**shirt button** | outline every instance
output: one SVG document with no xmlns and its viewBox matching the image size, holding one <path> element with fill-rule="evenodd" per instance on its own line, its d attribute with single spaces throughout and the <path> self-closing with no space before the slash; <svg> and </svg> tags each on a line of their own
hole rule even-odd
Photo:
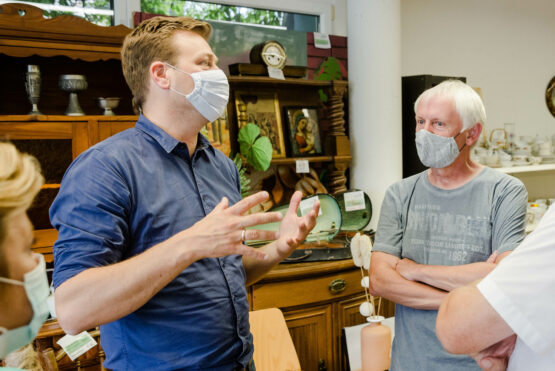
<svg viewBox="0 0 555 371">
<path fill-rule="evenodd" d="M 205 201 L 207 200 L 207 196 L 206 195 L 202 195 L 202 200 Z"/>
</svg>

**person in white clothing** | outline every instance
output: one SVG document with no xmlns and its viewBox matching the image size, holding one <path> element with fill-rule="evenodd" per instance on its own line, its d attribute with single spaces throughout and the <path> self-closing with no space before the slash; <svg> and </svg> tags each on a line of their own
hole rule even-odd
<svg viewBox="0 0 555 371">
<path fill-rule="evenodd" d="M 537 228 L 505 259 L 488 275 L 480 281 L 451 291 L 440 306 L 436 327 L 438 337 L 447 351 L 458 354 L 471 354 L 483 370 L 530 370 L 541 371 L 555 369 L 555 323 L 552 319 L 555 309 L 555 298 L 553 292 L 555 285 L 555 271 L 552 266 L 555 259 L 555 207 L 552 206 L 540 222 Z"/>
</svg>

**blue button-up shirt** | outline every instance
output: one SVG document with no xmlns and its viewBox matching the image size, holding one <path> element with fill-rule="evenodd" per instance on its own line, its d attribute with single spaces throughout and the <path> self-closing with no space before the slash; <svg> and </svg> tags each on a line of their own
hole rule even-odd
<svg viewBox="0 0 555 371">
<path fill-rule="evenodd" d="M 232 204 L 240 200 L 240 184 L 237 169 L 231 160 L 211 146 L 207 139 L 200 134 L 196 150 L 191 158 L 186 144 L 180 142 L 141 115 L 135 127 L 113 136 L 84 152 L 71 165 L 64 176 L 59 193 L 50 210 L 51 222 L 60 233 L 54 248 L 55 269 L 53 278 L 55 287 L 86 269 L 114 264 L 134 256 L 188 228 L 208 214 L 225 195 Z M 252 336 L 249 331 L 248 306 L 245 285 L 246 276 L 240 255 L 218 258 L 206 258 L 192 264 L 136 311 L 116 321 L 101 326 L 101 341 L 106 354 L 105 367 L 116 370 L 195 370 L 199 369 L 226 370 L 246 365 L 252 356 Z M 105 303 L 107 311 L 112 303 Z"/>
</svg>

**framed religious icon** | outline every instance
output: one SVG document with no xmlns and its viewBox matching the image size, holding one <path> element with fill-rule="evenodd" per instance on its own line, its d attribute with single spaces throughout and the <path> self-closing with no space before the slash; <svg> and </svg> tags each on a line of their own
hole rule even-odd
<svg viewBox="0 0 555 371">
<path fill-rule="evenodd" d="M 207 123 L 201 130 L 201 134 L 205 136 L 209 140 L 213 147 L 219 150 L 229 157 L 231 150 L 231 146 L 229 128 L 228 120 L 227 109 L 226 109 L 221 117 L 212 122 Z"/>
<path fill-rule="evenodd" d="M 256 92 L 258 93 L 236 91 L 235 94 L 235 100 L 237 115 L 237 122 L 240 129 L 248 123 L 256 124 L 260 129 L 261 135 L 269 138 L 273 149 L 273 158 L 282 158 L 286 157 L 286 153 L 284 139 L 284 133 L 280 113 L 277 93 L 271 92 Z"/>
<path fill-rule="evenodd" d="M 314 156 L 322 154 L 322 145 L 320 137 L 320 130 L 319 126 L 317 108 L 313 107 L 297 107 L 284 107 L 287 119 L 287 124 L 289 135 L 288 137 L 291 156 L 295 157 Z"/>
</svg>

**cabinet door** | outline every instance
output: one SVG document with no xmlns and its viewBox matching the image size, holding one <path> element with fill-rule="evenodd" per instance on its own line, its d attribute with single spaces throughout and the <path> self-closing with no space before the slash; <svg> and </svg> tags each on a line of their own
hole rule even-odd
<svg viewBox="0 0 555 371">
<path fill-rule="evenodd" d="M 333 366 L 334 362 L 333 352 L 332 305 L 315 306 L 310 308 L 296 310 L 284 311 L 284 316 L 292 338 L 303 371 L 318 371 L 319 365 L 323 361 L 329 371 L 334 370 Z"/>
<path fill-rule="evenodd" d="M 337 303 L 337 320 L 334 324 L 335 336 L 334 347 L 335 353 L 339 357 L 338 362 L 338 370 L 348 370 L 346 357 L 347 353 L 342 340 L 342 328 L 365 323 L 365 318 L 360 314 L 359 309 L 360 304 L 366 301 L 366 295 L 361 295 L 350 299 L 341 301 Z"/>
</svg>

